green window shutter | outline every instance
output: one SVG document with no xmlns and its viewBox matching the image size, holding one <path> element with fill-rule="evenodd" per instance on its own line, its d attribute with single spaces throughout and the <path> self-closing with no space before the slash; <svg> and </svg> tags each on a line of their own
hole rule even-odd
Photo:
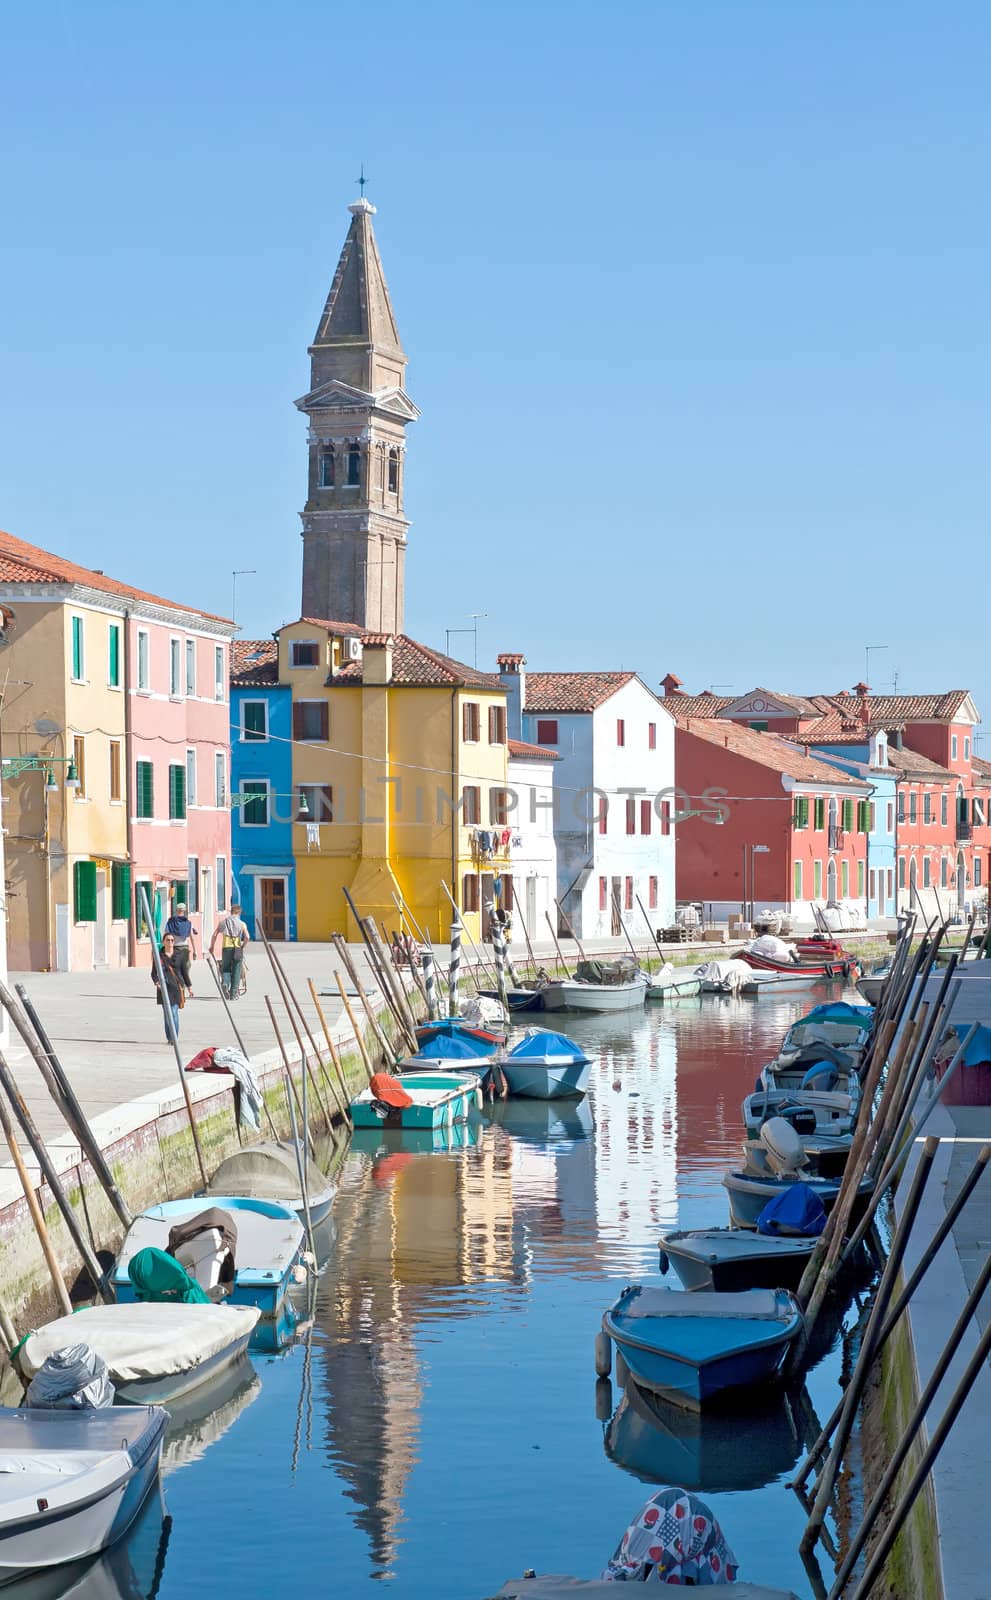
<svg viewBox="0 0 991 1600">
<path fill-rule="evenodd" d="M 852 799 L 847 798 L 842 801 L 842 827 L 845 832 L 849 832 L 853 830 L 854 814 L 854 805 Z"/>
<path fill-rule="evenodd" d="M 243 733 L 246 741 L 266 740 L 267 736 L 267 704 L 259 701 L 246 701 L 243 705 Z"/>
<path fill-rule="evenodd" d="M 808 797 L 804 796 L 799 796 L 795 799 L 794 822 L 795 829 L 802 829 L 808 827 L 809 813 L 809 804 Z"/>
<path fill-rule="evenodd" d="M 184 820 L 186 815 L 185 767 L 177 765 L 171 765 L 169 769 L 169 815 L 171 820 Z"/>
<path fill-rule="evenodd" d="M 114 920 L 128 920 L 130 912 L 131 869 L 129 864 L 113 862 L 111 873 L 112 901 L 112 915 Z"/>
<path fill-rule="evenodd" d="M 793 900 L 798 901 L 802 899 L 802 861 L 796 861 L 793 863 L 794 881 Z"/>
<path fill-rule="evenodd" d="M 111 687 L 119 687 L 120 683 L 120 628 L 116 625 L 111 625 L 109 632 L 109 663 L 108 680 Z"/>
<path fill-rule="evenodd" d="M 96 862 L 89 860 L 79 860 L 74 865 L 74 914 L 76 922 L 96 922 Z"/>
<path fill-rule="evenodd" d="M 860 800 L 857 806 L 857 831 L 863 834 L 869 832 L 869 803 L 864 800 Z"/>
<path fill-rule="evenodd" d="M 814 826 L 817 831 L 823 830 L 825 823 L 825 801 L 823 797 L 816 797 L 814 803 Z"/>
<path fill-rule="evenodd" d="M 180 904 L 184 904 L 188 906 L 188 885 L 187 880 L 172 879 L 171 882 L 171 893 L 173 906 Z"/>
<path fill-rule="evenodd" d="M 154 815 L 154 771 L 152 762 L 140 761 L 136 763 L 136 814 L 139 819 L 151 819 Z"/>
<path fill-rule="evenodd" d="M 72 677 L 76 680 L 81 680 L 83 676 L 83 618 L 74 616 L 71 620 L 72 650 Z"/>
</svg>

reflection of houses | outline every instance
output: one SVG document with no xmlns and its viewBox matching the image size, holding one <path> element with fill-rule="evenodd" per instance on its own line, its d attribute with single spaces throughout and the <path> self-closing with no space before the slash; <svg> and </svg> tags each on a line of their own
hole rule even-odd
<svg viewBox="0 0 991 1600">
<path fill-rule="evenodd" d="M 629 1071 L 630 1041 L 628 1027 L 624 1038 L 617 1033 L 617 1048 L 610 1049 L 605 1036 L 595 1070 L 596 1166 L 595 1178 L 598 1248 L 616 1262 L 624 1248 L 629 1248 L 631 1268 L 641 1266 L 644 1249 L 653 1245 L 659 1227 L 673 1225 L 677 1212 L 677 1163 L 680 1133 L 675 1087 L 677 1050 L 675 1033 L 666 1029 L 645 1026 L 636 1033 L 637 1054 L 644 1050 L 648 1055 L 635 1074 Z M 585 1029 L 582 1041 L 591 1048 Z"/>
</svg>

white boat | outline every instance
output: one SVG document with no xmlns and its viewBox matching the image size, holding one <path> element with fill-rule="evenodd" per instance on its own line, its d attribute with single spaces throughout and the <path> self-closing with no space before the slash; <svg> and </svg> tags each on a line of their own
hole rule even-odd
<svg viewBox="0 0 991 1600">
<path fill-rule="evenodd" d="M 527 1029 L 524 1038 L 497 1061 L 511 1095 L 543 1100 L 562 1098 L 578 1098 L 584 1095 L 591 1069 L 591 1060 L 582 1049 L 564 1035 L 542 1029 Z"/>
<path fill-rule="evenodd" d="M 522 1579 L 510 1580 L 497 1593 L 495 1600 L 614 1600 L 617 1585 L 612 1581 L 594 1580 L 586 1581 L 564 1575 L 549 1574 L 535 1576 L 527 1575 Z M 730 1584 L 706 1585 L 709 1600 L 799 1600 L 794 1592 L 738 1580 Z"/>
<path fill-rule="evenodd" d="M 701 994 L 709 994 L 736 995 L 740 992 L 744 983 L 750 980 L 754 970 L 744 961 L 734 958 L 720 960 L 716 959 L 703 963 L 694 969 L 694 974 L 699 980 Z"/>
<path fill-rule="evenodd" d="M 205 1191 L 206 1196 L 234 1196 L 274 1201 L 295 1211 L 300 1220 L 305 1220 L 296 1151 L 292 1143 L 264 1142 L 240 1149 L 220 1164 Z M 336 1184 L 327 1178 L 312 1159 L 304 1156 L 310 1219 L 315 1228 L 329 1214 L 336 1192 Z"/>
<path fill-rule="evenodd" d="M 878 971 L 863 976 L 856 982 L 856 989 L 865 1001 L 874 1007 L 879 1003 L 890 973 L 890 964 Z"/>
<path fill-rule="evenodd" d="M 744 1124 L 748 1138 L 758 1138 L 761 1126 L 771 1117 L 783 1116 L 801 1130 L 814 1133 L 847 1134 L 853 1130 L 858 1100 L 841 1091 L 790 1090 L 782 1089 L 758 1090 L 746 1097 L 742 1106 Z"/>
<path fill-rule="evenodd" d="M 76 1410 L 0 1409 L 0 1586 L 98 1555 L 121 1539 L 137 1515 L 157 1477 L 168 1413 L 156 1407 L 106 1408 Z"/>
<path fill-rule="evenodd" d="M 105 1362 L 119 1400 L 142 1405 L 167 1404 L 222 1372 L 244 1354 L 260 1314 L 255 1306 L 143 1302 L 89 1307 L 30 1332 L 18 1351 L 18 1365 L 26 1380 L 32 1379 L 50 1356 L 69 1347 L 84 1344 Z"/>
<path fill-rule="evenodd" d="M 634 979 L 610 984 L 599 984 L 576 979 L 552 980 L 541 990 L 544 1010 L 569 1010 L 602 1013 L 636 1009 L 644 1006 L 648 984 L 642 974 Z"/>
<path fill-rule="evenodd" d="M 649 976 L 646 998 L 650 1000 L 664 1000 L 694 997 L 700 993 L 700 981 L 694 972 L 682 967 L 676 967 L 673 963 L 667 962 L 659 970 Z"/>
<path fill-rule="evenodd" d="M 822 982 L 818 975 L 781 973 L 757 969 L 750 969 L 749 976 L 741 983 L 739 992 L 746 997 L 765 997 L 783 994 L 805 992 Z"/>
</svg>

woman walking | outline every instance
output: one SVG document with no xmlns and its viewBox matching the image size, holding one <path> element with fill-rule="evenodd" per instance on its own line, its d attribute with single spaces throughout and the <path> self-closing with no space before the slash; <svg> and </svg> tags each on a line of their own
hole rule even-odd
<svg viewBox="0 0 991 1600">
<path fill-rule="evenodd" d="M 182 972 L 175 950 L 175 943 L 173 935 L 165 933 L 159 953 L 167 994 L 167 1003 L 171 1010 L 175 1039 L 179 1037 L 179 1013 L 185 1002 L 185 989 Z M 163 1006 L 163 998 L 157 970 L 153 964 L 151 974 L 156 990 L 156 1003 Z M 163 1019 L 166 1041 L 171 1043 L 167 1012 L 163 1011 Z"/>
</svg>

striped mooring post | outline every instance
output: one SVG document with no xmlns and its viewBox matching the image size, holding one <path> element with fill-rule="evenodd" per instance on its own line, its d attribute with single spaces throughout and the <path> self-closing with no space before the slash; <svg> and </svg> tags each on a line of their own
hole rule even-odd
<svg viewBox="0 0 991 1600">
<path fill-rule="evenodd" d="M 501 927 L 493 922 L 492 929 L 492 942 L 495 964 L 497 984 L 500 1001 L 508 1018 L 509 1008 L 505 976 L 506 950 Z"/>
<path fill-rule="evenodd" d="M 428 1020 L 433 1021 L 438 1019 L 438 1008 L 436 978 L 436 971 L 432 947 L 422 949 L 420 957 Z"/>
<path fill-rule="evenodd" d="M 508 938 L 504 937 L 504 930 L 500 927 L 500 938 L 502 939 L 505 959 L 505 967 L 511 987 L 515 989 L 522 987 L 514 967 L 510 953 L 509 947 Z"/>
<path fill-rule="evenodd" d="M 449 1015 L 453 1017 L 458 1014 L 458 989 L 461 955 L 461 923 L 460 918 L 456 913 L 451 923 L 450 954 L 448 981 Z"/>
</svg>

